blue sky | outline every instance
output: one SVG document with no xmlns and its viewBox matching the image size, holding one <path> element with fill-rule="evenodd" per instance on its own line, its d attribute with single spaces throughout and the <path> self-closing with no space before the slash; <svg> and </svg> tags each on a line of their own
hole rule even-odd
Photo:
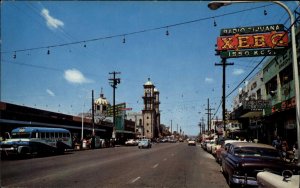
<svg viewBox="0 0 300 188">
<path fill-rule="evenodd" d="M 206 120 L 207 99 L 209 98 L 212 108 L 217 109 L 221 101 L 222 78 L 222 68 L 214 65 L 221 60 L 214 52 L 216 40 L 222 28 L 276 24 L 279 23 L 288 25 L 288 15 L 282 8 L 269 2 L 259 3 L 236 4 L 213 11 L 208 9 L 207 2 L 184 1 L 168 2 L 157 2 L 149 1 L 143 2 L 75 1 L 66 1 L 62 2 L 54 1 L 3 1 L 1 7 L 1 101 L 75 115 L 79 113 L 90 109 L 91 97 L 91 90 L 95 91 L 95 99 L 99 96 L 101 88 L 108 99 L 112 104 L 112 88 L 109 84 L 109 72 L 116 71 L 120 72 L 121 83 L 116 90 L 116 103 L 126 102 L 128 107 L 133 108 L 133 112 L 140 112 L 143 107 L 143 85 L 149 77 L 160 92 L 161 123 L 168 125 L 173 121 L 173 127 L 178 124 L 186 134 L 195 135 L 199 132 L 198 123 L 202 117 Z M 227 68 L 227 93 L 237 86 L 263 57 L 230 59 L 235 65 Z M 231 108 L 232 98 L 237 94 L 237 90 L 227 100 L 227 109 Z M 297 7 L 296 1 L 284 2 L 293 10 Z M 221 119 L 221 108 L 217 114 Z M 268 15 L 263 15 L 265 9 Z M 169 35 L 165 35 L 168 29 Z"/>
</svg>

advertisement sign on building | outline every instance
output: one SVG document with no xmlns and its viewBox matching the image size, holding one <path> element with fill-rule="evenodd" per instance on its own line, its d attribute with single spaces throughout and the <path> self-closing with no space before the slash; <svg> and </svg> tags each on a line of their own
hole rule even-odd
<svg viewBox="0 0 300 188">
<path fill-rule="evenodd" d="M 231 50 L 254 49 L 268 48 L 273 49 L 277 47 L 287 47 L 288 45 L 288 37 L 287 32 L 273 32 L 269 33 L 255 34 L 244 35 L 240 35 L 238 34 L 230 36 L 221 36 L 217 38 L 217 49 L 218 51 Z"/>
<path fill-rule="evenodd" d="M 243 109 L 245 109 L 253 111 L 260 111 L 266 108 L 270 108 L 271 104 L 269 100 L 250 100 L 246 101 L 243 101 Z"/>
<path fill-rule="evenodd" d="M 230 28 L 221 30 L 221 35 L 217 39 L 217 55 L 220 55 L 221 58 L 233 58 L 244 57 L 267 56 L 273 56 L 277 55 L 281 53 L 285 50 L 288 45 L 289 40 L 287 31 L 284 31 L 284 26 L 281 24 L 274 24 L 276 25 L 256 26 L 248 27 Z"/>
</svg>

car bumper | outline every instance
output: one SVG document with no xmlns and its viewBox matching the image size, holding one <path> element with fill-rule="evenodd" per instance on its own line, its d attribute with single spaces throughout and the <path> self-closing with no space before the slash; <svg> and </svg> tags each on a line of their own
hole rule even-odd
<svg viewBox="0 0 300 188">
<path fill-rule="evenodd" d="M 233 175 L 232 177 L 232 181 L 234 184 L 247 185 L 256 186 L 258 185 L 257 180 L 255 177 L 239 176 Z"/>
<path fill-rule="evenodd" d="M 8 155 L 13 155 L 18 154 L 18 149 L 13 147 L 8 147 L 10 148 L 0 148 L 0 152 L 3 154 Z"/>
</svg>

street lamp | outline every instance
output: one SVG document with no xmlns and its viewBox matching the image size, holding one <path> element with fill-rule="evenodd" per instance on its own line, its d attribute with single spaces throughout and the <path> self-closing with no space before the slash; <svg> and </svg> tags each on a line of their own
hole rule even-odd
<svg viewBox="0 0 300 188">
<path fill-rule="evenodd" d="M 289 8 L 283 3 L 279 1 L 269 1 L 276 4 L 277 4 L 285 9 L 288 13 L 290 18 L 291 28 L 291 36 L 292 46 L 293 66 L 294 81 L 295 87 L 295 91 L 296 111 L 296 116 L 297 134 L 297 138 L 298 146 L 299 148 L 300 142 L 300 103 L 299 96 L 300 98 L 299 86 L 298 67 L 297 57 L 296 44 L 295 26 L 294 25 L 295 19 L 293 14 Z M 235 3 L 251 3 L 264 2 L 262 1 L 213 1 L 208 4 L 208 6 L 211 10 L 215 10 L 223 6 L 226 6 Z M 300 166 L 300 160 L 298 157 L 298 166 Z M 300 150 L 298 149 L 298 156 L 300 156 Z"/>
</svg>

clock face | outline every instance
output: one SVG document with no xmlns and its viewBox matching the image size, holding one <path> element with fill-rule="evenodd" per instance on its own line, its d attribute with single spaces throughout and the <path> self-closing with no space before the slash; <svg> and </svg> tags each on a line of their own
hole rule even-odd
<svg viewBox="0 0 300 188">
<path fill-rule="evenodd" d="M 146 93 L 150 93 L 151 91 L 151 89 L 146 89 L 145 91 Z"/>
</svg>

